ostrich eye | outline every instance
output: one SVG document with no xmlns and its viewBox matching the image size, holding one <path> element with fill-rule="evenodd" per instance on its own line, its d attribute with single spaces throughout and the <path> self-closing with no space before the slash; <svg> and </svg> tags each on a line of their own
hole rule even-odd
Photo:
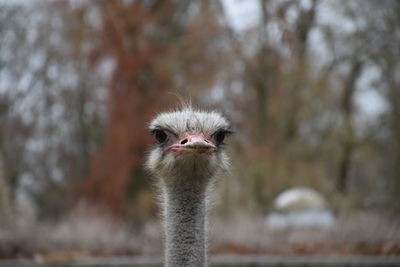
<svg viewBox="0 0 400 267">
<path fill-rule="evenodd" d="M 220 145 L 224 140 L 226 135 L 226 132 L 224 131 L 218 131 L 215 135 L 215 139 L 216 145 Z"/>
<path fill-rule="evenodd" d="M 214 132 L 213 138 L 215 142 L 215 146 L 216 144 L 217 146 L 223 144 L 224 141 L 226 136 L 232 134 L 233 132 L 229 130 L 225 129 L 220 129 L 222 130 L 218 130 L 215 134 Z"/>
<path fill-rule="evenodd" d="M 164 143 L 167 139 L 168 136 L 167 135 L 165 131 L 157 129 L 158 130 L 154 130 L 153 133 L 157 142 L 160 144 Z"/>
</svg>

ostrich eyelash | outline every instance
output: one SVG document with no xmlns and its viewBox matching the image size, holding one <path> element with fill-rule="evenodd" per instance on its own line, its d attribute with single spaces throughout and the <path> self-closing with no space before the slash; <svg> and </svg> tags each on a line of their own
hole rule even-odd
<svg viewBox="0 0 400 267">
<path fill-rule="evenodd" d="M 219 133 L 222 133 L 227 136 L 234 134 L 235 132 L 231 130 L 227 129 L 220 129 L 218 130 L 211 135 L 212 136 L 214 136 Z"/>
</svg>

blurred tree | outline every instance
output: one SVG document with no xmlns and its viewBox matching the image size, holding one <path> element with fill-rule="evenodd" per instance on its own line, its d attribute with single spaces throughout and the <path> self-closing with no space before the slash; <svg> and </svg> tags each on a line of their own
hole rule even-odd
<svg viewBox="0 0 400 267">
<path fill-rule="evenodd" d="M 299 127 L 301 123 L 301 118 L 299 118 L 301 110 L 301 106 L 303 103 L 302 96 L 307 88 L 308 70 L 309 60 L 306 58 L 308 46 L 307 42 L 311 31 L 315 24 L 315 17 L 317 5 L 317 0 L 312 0 L 309 7 L 302 7 L 302 3 L 298 1 L 294 1 L 294 4 L 299 11 L 293 32 L 290 34 L 294 37 L 290 37 L 292 44 L 292 56 L 295 62 L 294 71 L 295 72 L 293 80 L 291 82 L 289 95 L 291 96 L 289 100 L 288 111 L 289 115 L 287 124 L 286 135 L 286 140 L 290 141 L 296 138 L 298 134 Z"/>
<path fill-rule="evenodd" d="M 89 68 L 90 29 L 94 26 L 84 6 L 72 7 L 69 2 L 38 3 L 30 5 L 10 5 L 1 8 L 2 34 L 5 38 L 1 40 L 1 61 L 4 65 L 0 72 L 1 85 L 0 95 L 7 105 L 0 114 L 1 124 L 1 136 L 0 144 L 3 152 L 7 178 L 10 182 L 12 196 L 29 193 L 37 206 L 40 218 L 61 216 L 71 206 L 77 181 L 86 171 L 85 163 L 89 154 L 97 145 L 105 119 L 104 112 L 104 102 L 101 84 L 108 76 L 103 72 L 100 77 L 94 68 Z"/>
<path fill-rule="evenodd" d="M 25 92 L 17 91 L 6 91 L 13 89 L 18 86 L 18 80 L 13 79 L 21 73 L 20 67 L 21 59 L 21 55 L 17 53 L 12 54 L 14 49 L 19 50 L 26 48 L 21 40 L 25 40 L 23 22 L 20 18 L 26 13 L 13 6 L 0 8 L 0 35 L 4 37 L 0 39 L 0 139 L 1 183 L 0 187 L 2 207 L 0 212 L 5 223 L 10 223 L 15 211 L 15 206 L 18 187 L 20 186 L 21 176 L 28 165 L 24 159 L 25 141 L 32 132 L 32 125 L 23 120 L 22 116 L 16 109 L 16 103 L 18 99 L 25 96 Z"/>
<path fill-rule="evenodd" d="M 93 156 L 88 175 L 83 184 L 82 188 L 84 197 L 93 203 L 107 208 L 116 213 L 125 212 L 126 197 L 129 180 L 136 169 L 141 165 L 145 150 L 150 140 L 146 130 L 146 124 L 157 110 L 167 106 L 166 95 L 171 86 L 170 77 L 159 69 L 160 62 L 167 50 L 169 43 L 184 32 L 184 26 L 182 20 L 190 1 L 179 2 L 175 1 L 162 3 L 158 1 L 137 2 L 127 3 L 123 1 L 105 2 L 101 9 L 104 22 L 101 30 L 102 42 L 95 53 L 99 55 L 111 55 L 115 61 L 115 68 L 110 86 L 110 121 L 107 127 L 104 146 Z"/>
<path fill-rule="evenodd" d="M 10 186 L 7 179 L 4 166 L 2 154 L 0 152 L 0 220 L 2 224 L 2 225 L 6 225 L 8 226 L 11 222 L 13 218 L 13 206 L 11 200 L 10 191 Z"/>
<path fill-rule="evenodd" d="M 388 130 L 388 135 L 378 137 L 381 141 L 383 149 L 378 152 L 384 160 L 382 168 L 384 171 L 380 175 L 388 180 L 387 185 L 388 190 L 391 194 L 391 201 L 396 204 L 392 206 L 398 211 L 400 208 L 399 202 L 400 190 L 400 112 L 400 81 L 399 77 L 400 67 L 400 52 L 399 48 L 400 36 L 400 2 L 391 0 L 387 0 L 378 6 L 376 2 L 372 1 L 368 1 L 365 5 L 365 10 L 370 15 L 365 18 L 365 26 L 359 35 L 360 41 L 366 44 L 364 48 L 371 63 L 375 65 L 379 73 L 378 78 L 374 85 L 379 89 L 381 93 L 385 98 L 388 104 L 388 108 L 386 112 L 387 124 L 382 126 L 383 131 Z M 352 7 L 357 19 L 361 20 L 362 16 L 360 12 L 356 13 L 354 6 Z M 379 6 L 379 12 L 376 11 Z"/>
<path fill-rule="evenodd" d="M 347 193 L 348 182 L 351 160 L 355 147 L 356 140 L 355 139 L 353 116 L 354 116 L 354 98 L 356 86 L 356 82 L 360 75 L 362 71 L 362 64 L 359 60 L 355 60 L 351 63 L 350 72 L 345 82 L 342 95 L 342 99 L 341 108 L 343 115 L 344 132 L 345 132 L 344 140 L 342 142 L 342 154 L 339 160 L 338 174 L 337 185 L 337 190 L 342 193 Z"/>
</svg>

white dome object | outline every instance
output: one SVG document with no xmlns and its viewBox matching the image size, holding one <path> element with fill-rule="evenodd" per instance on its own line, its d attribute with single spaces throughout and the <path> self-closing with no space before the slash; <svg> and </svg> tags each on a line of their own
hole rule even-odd
<svg viewBox="0 0 400 267">
<path fill-rule="evenodd" d="M 283 192 L 275 199 L 274 203 L 274 207 L 276 211 L 280 212 L 284 212 L 300 210 L 322 210 L 327 208 L 327 204 L 325 200 L 321 194 L 314 190 L 309 188 L 301 187 L 289 189 Z"/>
<path fill-rule="evenodd" d="M 281 230 L 291 228 L 311 228 L 326 229 L 333 226 L 335 220 L 333 215 L 331 211 L 327 210 L 304 210 L 300 211 L 291 211 L 286 213 L 282 213 L 274 212 L 267 216 L 266 223 L 269 228 L 273 230 Z"/>
<path fill-rule="evenodd" d="M 335 219 L 333 214 L 329 209 L 327 203 L 321 194 L 311 188 L 298 187 L 296 188 L 288 189 L 280 194 L 274 201 L 274 207 L 275 211 L 268 215 L 266 219 L 266 223 L 268 227 L 274 230 L 278 230 L 290 228 L 316 228 L 325 229 L 331 227 L 334 223 Z"/>
</svg>

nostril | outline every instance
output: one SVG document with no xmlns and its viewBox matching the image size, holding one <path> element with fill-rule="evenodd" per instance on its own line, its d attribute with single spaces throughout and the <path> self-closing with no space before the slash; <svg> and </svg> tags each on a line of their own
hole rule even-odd
<svg viewBox="0 0 400 267">
<path fill-rule="evenodd" d="M 203 140 L 207 143 L 209 143 L 209 141 L 205 140 Z"/>
<path fill-rule="evenodd" d="M 182 145 L 188 142 L 188 139 L 185 139 L 181 141 L 181 143 Z"/>
</svg>

